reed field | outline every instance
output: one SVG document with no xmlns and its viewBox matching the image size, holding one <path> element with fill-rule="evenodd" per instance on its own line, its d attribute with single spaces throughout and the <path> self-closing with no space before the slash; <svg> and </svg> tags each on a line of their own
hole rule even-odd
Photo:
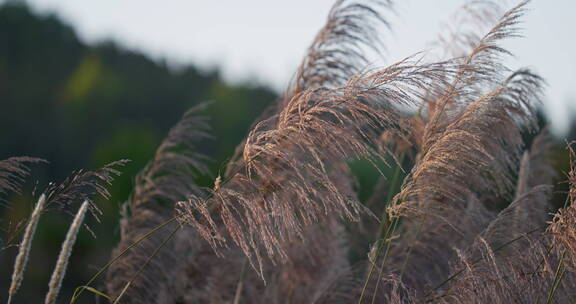
<svg viewBox="0 0 576 304">
<path fill-rule="evenodd" d="M 115 200 L 109 189 L 130 165 L 129 155 L 92 170 L 76 170 L 61 182 L 35 185 L 29 215 L 5 223 L 1 255 L 9 254 L 14 264 L 2 289 L 8 303 L 22 303 L 20 288 L 27 280 L 28 265 L 35 257 L 34 236 L 43 226 L 44 213 L 68 213 L 67 231 L 61 238 L 57 259 L 42 262 L 52 272 L 44 293 L 46 303 L 275 303 L 575 303 L 576 294 L 576 145 L 553 134 L 541 110 L 547 81 L 528 68 L 513 70 L 505 65 L 511 53 L 502 46 L 504 42 L 522 35 L 521 22 L 531 1 L 524 1 L 508 7 L 489 1 L 467 2 L 457 13 L 458 21 L 437 37 L 436 56 L 409 54 L 402 60 L 375 67 L 368 55 L 383 53 L 394 45 L 384 45 L 382 37 L 394 29 L 385 16 L 394 10 L 392 1 L 339 0 L 334 5 L 284 93 L 261 109 L 245 136 L 217 171 L 212 164 L 214 157 L 201 149 L 205 142 L 220 142 L 206 102 L 185 111 L 164 137 L 153 155 L 132 180 L 131 193 L 121 210 L 118 241 L 104 264 L 89 268 L 90 280 L 74 282 L 74 294 L 60 294 L 79 233 L 90 234 L 106 211 L 106 200 Z M 0 208 L 11 208 L 9 199 L 23 194 L 36 169 L 47 161 L 32 156 L 15 156 L 0 161 L 0 195 L 7 200 Z M 375 172 L 367 177 L 357 172 Z M 208 183 L 198 181 L 210 176 Z"/>
</svg>

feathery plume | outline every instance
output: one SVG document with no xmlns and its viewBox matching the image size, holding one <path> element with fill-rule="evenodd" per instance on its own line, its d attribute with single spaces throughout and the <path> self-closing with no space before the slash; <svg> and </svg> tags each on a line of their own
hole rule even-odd
<svg viewBox="0 0 576 304">
<path fill-rule="evenodd" d="M 225 244 L 225 238 L 218 232 L 210 213 L 210 208 L 216 208 L 231 239 L 244 251 L 255 269 L 262 269 L 261 248 L 273 261 L 277 258 L 284 260 L 286 256 L 281 244 L 289 241 L 300 235 L 303 227 L 329 214 L 356 220 L 363 207 L 338 190 L 329 176 L 337 176 L 338 167 L 329 164 L 344 163 L 352 157 L 382 158 L 376 146 L 376 141 L 383 130 L 389 128 L 400 128 L 394 122 L 398 121 L 397 106 L 415 103 L 419 96 L 419 92 L 436 79 L 437 71 L 446 69 L 446 63 L 419 65 L 404 61 L 369 75 L 362 75 L 351 80 L 346 86 L 332 90 L 324 89 L 313 89 L 297 94 L 277 116 L 275 125 L 269 126 L 270 120 L 259 123 L 250 133 L 244 151 L 245 172 L 238 173 L 231 181 L 235 188 L 224 185 L 216 192 L 212 192 L 210 201 L 194 195 L 178 206 L 186 222 L 192 224 L 215 249 Z M 255 258 L 260 267 L 252 263 Z"/>
<path fill-rule="evenodd" d="M 447 125 L 457 119 L 462 112 L 462 107 L 475 102 L 483 96 L 501 85 L 504 80 L 501 75 L 509 70 L 501 62 L 502 56 L 511 54 L 499 45 L 503 39 L 518 36 L 518 30 L 517 25 L 520 18 L 524 13 L 524 8 L 528 1 L 523 1 L 518 5 L 504 13 L 497 24 L 490 29 L 479 41 L 477 37 L 473 32 L 458 35 L 473 49 L 467 55 L 455 59 L 459 64 L 458 70 L 453 77 L 445 76 L 453 79 L 445 82 L 449 84 L 444 88 L 432 92 L 431 96 L 436 97 L 430 106 L 431 113 L 427 114 L 429 118 L 423 133 L 421 153 L 426 154 L 428 150 L 442 135 Z"/>
<path fill-rule="evenodd" d="M 41 215 L 44 209 L 46 201 L 46 195 L 42 193 L 30 217 L 30 219 L 25 229 L 22 240 L 19 246 L 19 250 L 15 260 L 11 283 L 9 290 L 8 304 L 9 304 L 19 288 L 23 280 L 26 266 L 31 248 L 33 238 Z"/>
<path fill-rule="evenodd" d="M 434 285 L 449 275 L 450 268 L 449 261 L 455 257 L 456 249 L 465 250 L 495 215 L 485 205 L 485 195 L 505 196 L 512 191 L 517 163 L 523 144 L 520 128 L 524 124 L 529 126 L 533 123 L 532 106 L 539 101 L 540 78 L 526 71 L 522 70 L 515 73 L 501 86 L 467 107 L 457 120 L 447 126 L 441 137 L 423 154 L 407 179 L 400 193 L 395 197 L 393 206 L 389 208 L 389 214 L 393 217 L 405 216 L 400 229 L 401 239 L 391 252 L 389 270 L 403 274 L 402 280 L 410 288 L 421 292 L 430 284 Z"/>
<path fill-rule="evenodd" d="M 173 214 L 174 203 L 183 199 L 192 194 L 200 194 L 201 190 L 193 180 L 198 174 L 208 172 L 204 162 L 209 158 L 197 152 L 196 146 L 200 141 L 209 137 L 207 122 L 197 113 L 206 107 L 202 104 L 187 111 L 172 129 L 156 151 L 154 157 L 136 177 L 134 189 L 126 206 L 130 214 L 124 214 L 121 224 L 121 241 L 113 251 L 113 257 L 135 242 L 141 236 L 167 221 Z M 197 274 L 189 275 L 197 260 L 205 256 L 202 249 L 202 244 L 194 231 L 183 226 L 174 236 L 174 241 L 168 242 L 146 268 L 134 281 L 126 292 L 122 300 L 123 303 L 172 303 L 186 296 Z M 145 239 L 110 267 L 107 274 L 107 288 L 110 295 L 114 298 L 121 293 L 125 285 L 133 276 L 147 259 L 149 254 L 157 248 L 169 234 L 170 227 L 166 227 Z"/>
<path fill-rule="evenodd" d="M 369 65 L 369 61 L 365 54 L 365 48 L 371 49 L 379 53 L 383 45 L 378 34 L 378 28 L 389 26 L 379 10 L 392 8 L 392 2 L 388 0 L 379 0 L 368 3 L 354 0 L 338 0 L 331 9 L 327 20 L 324 26 L 317 35 L 308 50 L 299 68 L 292 88 L 288 98 L 308 89 L 327 88 L 335 88 L 343 85 Z M 289 98 L 284 100 L 283 105 L 289 103 Z"/>
<path fill-rule="evenodd" d="M 557 251 L 559 252 L 564 250 L 567 254 L 567 258 L 564 263 L 574 272 L 576 269 L 576 208 L 572 205 L 558 211 L 554 216 L 552 223 L 548 228 L 548 230 L 554 239 L 554 243 L 557 247 Z"/>
<path fill-rule="evenodd" d="M 421 293 L 427 286 L 436 284 L 450 274 L 450 262 L 459 250 L 466 249 L 494 216 L 487 203 L 493 198 L 511 196 L 520 154 L 524 144 L 521 132 L 524 128 L 533 129 L 535 125 L 534 107 L 540 102 L 542 82 L 541 78 L 526 70 L 518 70 L 503 81 L 500 74 L 507 69 L 499 63 L 499 56 L 508 52 L 497 45 L 500 40 L 515 34 L 515 27 L 526 3 L 522 3 L 503 15 L 498 23 L 482 38 L 475 44 L 468 56 L 455 59 L 459 66 L 455 73 L 446 77 L 448 85 L 433 96 L 438 96 L 422 134 L 420 153 L 417 158 L 415 167 L 406 179 L 400 193 L 395 197 L 393 206 L 388 209 L 388 214 L 393 218 L 404 217 L 399 229 L 402 236 L 396 245 L 392 247 L 386 273 L 399 273 L 402 280 L 408 287 Z"/>
<path fill-rule="evenodd" d="M 478 46 L 482 40 L 483 36 L 479 35 L 488 32 L 493 25 L 499 23 L 499 20 L 504 13 L 501 6 L 495 1 L 484 0 L 480 1 L 474 1 L 465 3 L 452 14 L 450 18 L 450 23 L 443 24 L 443 28 L 436 40 L 432 41 L 431 45 L 443 53 L 440 57 L 441 59 L 452 58 L 465 58 L 471 54 Z"/>
<path fill-rule="evenodd" d="M 527 188 L 539 185 L 552 185 L 558 177 L 557 171 L 555 168 L 555 162 L 553 153 L 556 142 L 549 128 L 550 127 L 544 127 L 534 139 L 530 148 L 528 165 L 530 174 L 529 174 L 527 182 Z"/>
<path fill-rule="evenodd" d="M 482 234 L 483 238 L 490 243 L 491 247 L 495 248 L 514 238 L 522 236 L 536 229 L 543 229 L 545 226 L 549 202 L 552 194 L 553 187 L 550 185 L 538 185 L 517 197 L 512 203 L 499 213 L 497 217 L 491 222 Z M 507 251 L 514 250 L 519 250 L 529 244 L 525 244 L 525 242 L 515 242 L 514 246 L 509 246 Z"/>
<path fill-rule="evenodd" d="M 45 301 L 46 304 L 51 304 L 55 303 L 63 280 L 76 238 L 82 225 L 87 209 L 88 211 L 89 202 L 85 200 L 78 211 L 68 231 L 64 242 L 63 242 L 61 250 L 58 257 L 56 266 L 52 274 L 49 284 L 49 290 L 46 296 Z"/>
<path fill-rule="evenodd" d="M 199 188 L 192 180 L 200 174 L 207 173 L 208 169 L 205 163 L 210 159 L 205 155 L 197 152 L 197 144 L 203 140 L 211 137 L 208 132 L 210 129 L 205 119 L 197 114 L 206 108 L 207 104 L 200 104 L 187 111 L 176 125 L 172 128 L 155 153 L 154 157 L 138 175 L 135 182 L 135 186 L 131 201 L 132 208 L 144 204 L 149 204 L 150 206 L 168 204 L 170 205 L 192 193 L 199 194 Z"/>
<path fill-rule="evenodd" d="M 522 161 L 516 191 L 515 200 L 492 221 L 465 253 L 459 252 L 459 261 L 453 268 L 450 282 L 444 281 L 447 285 L 441 295 L 434 298 L 434 302 L 445 303 L 482 303 L 488 300 L 495 303 L 526 302 L 539 298 L 543 300 L 552 288 L 558 288 L 556 298 L 560 303 L 570 302 L 570 291 L 576 283 L 576 276 L 568 273 L 557 287 L 552 287 L 556 270 L 563 261 L 559 251 L 551 251 L 554 242 L 549 235 L 543 233 L 554 177 L 551 167 L 550 151 L 552 142 L 548 129 L 543 129 L 533 142 L 529 151 L 525 152 Z"/>
<path fill-rule="evenodd" d="M 574 141 L 568 145 L 568 147 L 570 154 L 570 170 L 568 173 L 568 180 L 570 187 L 568 197 L 570 205 L 561 209 L 557 212 L 548 228 L 548 232 L 553 236 L 553 240 L 557 247 L 557 252 L 564 251 L 568 254 L 565 263 L 572 271 L 576 271 L 576 189 L 576 153 L 574 150 Z"/>
<path fill-rule="evenodd" d="M 523 145 L 521 131 L 523 127 L 534 128 L 535 121 L 534 108 L 540 101 L 542 82 L 541 78 L 526 70 L 519 70 L 511 75 L 502 85 L 467 107 L 459 118 L 447 126 L 445 130 L 422 156 L 418 164 L 409 176 L 401 192 L 395 199 L 396 205 L 392 207 L 391 212 L 397 215 L 410 211 L 423 211 L 420 207 L 430 206 L 432 202 L 446 205 L 455 206 L 469 197 L 471 191 L 479 195 L 491 194 L 497 197 L 509 195 L 514 187 L 514 179 Z M 419 207 L 415 207 L 411 202 L 417 202 Z"/>
<path fill-rule="evenodd" d="M 548 219 L 548 212 L 551 207 L 550 202 L 552 194 L 554 179 L 556 175 L 552 166 L 550 154 L 553 142 L 549 131 L 545 127 L 535 138 L 529 150 L 524 152 L 520 166 L 514 201 L 498 214 L 481 235 L 494 248 L 511 239 L 522 235 L 526 235 L 525 241 L 529 239 L 526 233 L 544 227 Z M 520 250 L 529 245 L 524 241 L 517 241 L 513 246 L 509 246 L 507 251 Z"/>
</svg>

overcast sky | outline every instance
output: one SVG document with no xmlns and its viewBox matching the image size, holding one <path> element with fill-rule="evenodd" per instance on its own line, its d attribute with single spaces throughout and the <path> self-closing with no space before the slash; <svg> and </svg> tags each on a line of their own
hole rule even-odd
<svg viewBox="0 0 576 304">
<path fill-rule="evenodd" d="M 279 91 L 284 88 L 294 73 L 307 47 L 325 20 L 333 0 L 292 0 L 288 1 L 272 0 L 215 0 L 209 1 L 187 0 L 97 0 L 27 0 L 38 11 L 55 13 L 74 26 L 81 38 L 88 43 L 111 39 L 128 48 L 138 50 L 159 59 L 164 58 L 173 63 L 191 63 L 204 67 L 218 67 L 229 81 L 255 80 L 271 86 Z M 534 0 L 529 5 L 529 10 L 522 23 L 524 38 L 512 39 L 503 45 L 516 56 L 507 62 L 511 68 L 529 67 L 544 77 L 549 85 L 547 89 L 547 108 L 550 112 L 556 130 L 566 128 L 569 114 L 576 106 L 576 61 L 576 0 Z M 430 44 L 457 9 L 467 1 L 461 0 L 402 0 L 397 2 L 395 15 L 388 20 L 392 23 L 392 32 L 383 31 L 388 51 L 386 57 L 389 63 L 420 51 L 430 49 Z M 510 7 L 518 1 L 508 1 Z"/>
</svg>

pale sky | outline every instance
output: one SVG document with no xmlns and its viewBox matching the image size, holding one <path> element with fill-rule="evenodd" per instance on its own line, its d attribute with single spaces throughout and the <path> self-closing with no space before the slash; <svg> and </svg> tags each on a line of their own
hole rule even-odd
<svg viewBox="0 0 576 304">
<path fill-rule="evenodd" d="M 27 0 L 38 11 L 55 13 L 73 26 L 84 41 L 90 43 L 111 39 L 123 46 L 175 64 L 190 63 L 208 68 L 217 66 L 231 83 L 254 79 L 279 91 L 283 90 L 294 73 L 306 49 L 324 22 L 334 0 L 292 0 L 288 1 L 270 0 L 216 0 L 208 1 L 186 0 Z M 524 38 L 514 38 L 503 45 L 516 56 L 507 62 L 511 68 L 529 67 L 546 79 L 549 85 L 546 94 L 546 108 L 551 114 L 554 128 L 559 131 L 567 128 L 569 114 L 576 111 L 576 17 L 576 0 L 535 0 L 530 3 L 522 25 Z M 466 0 L 397 0 L 395 15 L 388 19 L 392 24 L 392 32 L 383 29 L 382 33 L 387 49 L 387 63 L 427 49 L 459 6 L 465 4 Z M 509 0 L 507 8 L 520 2 Z"/>
</svg>

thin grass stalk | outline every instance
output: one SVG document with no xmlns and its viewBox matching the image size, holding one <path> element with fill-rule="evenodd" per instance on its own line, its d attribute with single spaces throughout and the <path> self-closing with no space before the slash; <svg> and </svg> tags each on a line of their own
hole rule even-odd
<svg viewBox="0 0 576 304">
<path fill-rule="evenodd" d="M 391 182 L 390 188 L 386 198 L 385 206 L 381 218 L 381 223 L 378 231 L 377 240 L 381 238 L 385 231 L 387 231 L 389 224 L 390 226 L 390 221 L 388 213 L 387 208 L 390 204 L 393 198 L 396 191 L 397 185 L 400 178 L 400 172 L 403 171 L 402 166 L 404 160 L 405 154 L 403 153 L 400 157 L 398 161 L 398 165 L 395 170 Z"/>
<path fill-rule="evenodd" d="M 546 304 L 551 304 L 558 287 L 563 277 L 565 272 L 565 268 L 563 266 L 563 262 L 565 255 L 566 251 L 564 249 L 563 251 L 557 267 L 555 274 L 554 280 L 549 292 Z"/>
<path fill-rule="evenodd" d="M 378 230 L 378 234 L 376 240 L 379 244 L 377 248 L 376 252 L 374 256 L 374 263 L 371 263 L 370 269 L 362 290 L 359 301 L 361 303 L 371 277 L 373 272 L 375 268 L 375 263 L 378 259 L 383 246 L 386 242 L 389 237 L 390 231 L 390 227 L 394 225 L 394 231 L 397 223 L 395 218 L 391 223 L 390 221 L 386 207 L 390 204 L 400 176 L 400 172 L 402 169 L 402 164 L 405 156 L 404 152 L 399 158 L 398 165 L 395 170 L 391 181 L 390 188 L 387 195 L 385 208 L 381 217 L 381 223 Z M 384 240 L 382 238 L 384 234 Z M 389 246 L 387 252 L 389 251 Z"/>
<path fill-rule="evenodd" d="M 178 225 L 162 243 L 155 250 L 152 254 L 140 268 L 122 290 L 122 291 L 112 304 L 117 304 L 128 289 L 132 283 L 140 274 L 146 267 L 150 262 L 158 253 L 172 238 L 176 233 L 183 226 L 179 225 Z"/>
<path fill-rule="evenodd" d="M 244 282 L 246 277 L 247 269 L 248 262 L 246 258 L 245 258 L 242 265 L 241 272 L 238 284 L 236 290 L 234 299 L 233 303 L 235 304 L 239 304 L 243 288 Z"/>
<path fill-rule="evenodd" d="M 531 279 L 533 279 L 536 275 L 541 267 L 543 266 L 545 262 L 545 258 L 542 258 L 535 269 L 532 271 L 531 275 Z M 552 251 L 554 248 L 554 244 L 550 244 L 552 245 L 549 245 L 546 251 L 546 255 L 544 256 L 549 256 Z"/>
<path fill-rule="evenodd" d="M 540 268 L 541 267 L 543 266 L 545 262 L 545 258 L 542 258 L 542 259 L 539 263 L 536 268 L 532 273 L 532 278 L 534 277 Z M 550 244 L 548 247 L 547 251 L 546 252 L 548 256 L 554 248 L 554 244 Z M 564 203 L 563 208 L 565 208 L 567 207 L 569 202 L 570 202 L 570 196 L 567 196 Z"/>
<path fill-rule="evenodd" d="M 381 270 L 388 256 L 390 250 L 391 242 L 389 239 L 390 236 L 395 230 L 399 221 L 399 220 L 396 216 L 392 221 L 388 228 L 384 237 L 380 242 L 377 252 L 380 252 L 386 244 L 386 249 L 384 257 L 381 266 Z M 361 303 L 372 275 L 376 266 L 375 262 L 370 264 L 371 266 L 363 287 L 358 303 Z"/>
<path fill-rule="evenodd" d="M 395 217 L 391 224 L 388 224 L 390 221 L 386 208 L 383 215 L 381 227 L 379 230 L 379 234 L 381 234 L 384 228 L 387 228 L 386 235 L 386 249 L 385 254 L 380 267 L 377 279 L 376 286 L 373 293 L 372 302 L 370 303 L 374 304 L 377 297 L 377 294 L 383 273 L 385 264 L 389 254 L 391 247 L 391 240 L 388 240 L 395 231 L 400 219 Z M 400 159 L 399 164 L 395 171 L 390 191 L 387 198 L 387 207 L 390 203 L 393 197 L 393 193 L 395 193 L 396 186 L 399 176 L 403 160 L 405 155 L 403 153 Z M 386 227 L 386 225 L 392 224 L 392 231 L 389 230 L 390 226 Z M 382 249 L 380 247 L 376 254 L 377 258 L 379 255 L 379 251 Z M 406 262 L 410 253 L 410 250 L 405 261 Z M 367 283 L 370 279 L 370 277 L 367 277 Z M 400 275 L 400 280 L 402 277 L 402 272 Z"/>
<path fill-rule="evenodd" d="M 13 297 L 16 293 L 22 283 L 25 270 L 30 252 L 33 238 L 46 201 L 46 195 L 42 193 L 33 211 L 28 224 L 26 227 L 22 241 L 19 247 L 19 251 L 15 260 L 14 272 L 13 272 L 11 284 L 9 289 L 8 304 L 10 304 Z"/>
<path fill-rule="evenodd" d="M 388 215 L 387 208 L 390 204 L 395 192 L 399 179 L 400 175 L 400 171 L 402 171 L 402 165 L 404 158 L 405 154 L 402 154 L 398 161 L 398 165 L 395 170 L 391 182 L 389 191 L 388 191 L 385 203 L 386 205 L 381 216 L 380 221 L 380 225 L 378 229 L 378 233 L 376 238 L 377 242 L 381 240 L 383 236 L 388 234 L 390 225 L 392 224 Z M 381 250 L 381 246 L 379 246 L 374 258 L 376 261 L 379 256 Z M 388 238 L 384 238 L 383 241 L 387 239 Z M 381 245 L 384 243 L 382 242 L 379 244 Z"/>
<path fill-rule="evenodd" d="M 373 304 L 375 303 L 376 296 L 377 292 L 384 269 L 385 264 L 390 252 L 392 240 L 390 238 L 391 236 L 395 231 L 397 227 L 399 222 L 399 218 L 394 218 L 394 219 L 386 234 L 385 242 L 386 246 L 386 249 L 384 253 L 384 256 L 381 263 L 378 275 L 375 289 L 373 294 L 372 303 Z M 368 277 L 367 281 L 370 279 Z"/>
<path fill-rule="evenodd" d="M 68 231 L 57 260 L 56 266 L 52 274 L 49 284 L 49 290 L 46 296 L 45 301 L 46 304 L 51 304 L 55 303 L 59 292 L 61 288 L 62 281 L 65 275 L 67 267 L 72 251 L 74 245 L 89 206 L 89 201 L 85 200 L 76 215 Z"/>
</svg>

